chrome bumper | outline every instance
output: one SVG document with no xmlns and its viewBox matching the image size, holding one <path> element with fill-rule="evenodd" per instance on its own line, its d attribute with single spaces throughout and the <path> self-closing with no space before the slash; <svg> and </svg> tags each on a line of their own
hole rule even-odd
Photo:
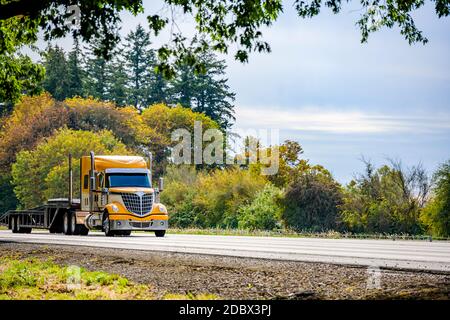
<svg viewBox="0 0 450 320">
<path fill-rule="evenodd" d="M 154 219 L 154 220 L 145 221 L 139 222 L 141 221 L 118 220 L 114 220 L 110 221 L 110 226 L 111 230 L 141 230 L 145 231 L 164 230 L 168 228 L 168 220 L 158 220 Z"/>
</svg>

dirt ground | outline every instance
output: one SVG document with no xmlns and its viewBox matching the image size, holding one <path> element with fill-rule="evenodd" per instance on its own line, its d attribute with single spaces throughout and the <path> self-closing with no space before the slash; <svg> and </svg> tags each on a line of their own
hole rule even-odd
<svg viewBox="0 0 450 320">
<path fill-rule="evenodd" d="M 50 259 L 59 264 L 83 266 L 87 269 L 119 274 L 135 282 L 149 285 L 153 288 L 155 297 L 162 297 L 165 293 L 196 294 L 214 294 L 223 299 L 446 299 L 450 299 L 450 274 L 386 270 L 381 270 L 380 288 L 368 289 L 368 272 L 367 268 L 318 263 L 294 262 L 201 255 L 98 248 L 66 246 L 52 246 L 10 243 L 0 243 L 0 257 L 13 256 L 20 258 L 36 257 L 43 260 Z"/>
</svg>

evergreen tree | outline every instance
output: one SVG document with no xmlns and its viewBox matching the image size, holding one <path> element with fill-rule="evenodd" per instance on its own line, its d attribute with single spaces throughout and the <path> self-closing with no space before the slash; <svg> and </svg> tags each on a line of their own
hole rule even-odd
<svg viewBox="0 0 450 320">
<path fill-rule="evenodd" d="M 86 81 L 84 89 L 88 96 L 91 96 L 103 100 L 107 100 L 107 67 L 108 63 L 104 57 L 96 55 L 95 51 L 96 52 L 100 46 L 100 42 L 95 42 L 87 48 L 86 69 Z"/>
<path fill-rule="evenodd" d="M 72 51 L 70 51 L 68 55 L 67 68 L 67 81 L 68 85 L 67 96 L 70 97 L 79 96 L 83 96 L 83 87 L 84 71 L 82 68 L 82 53 L 79 44 L 78 40 L 76 37 Z"/>
<path fill-rule="evenodd" d="M 45 67 L 46 71 L 45 77 L 42 83 L 43 88 L 47 91 L 57 100 L 61 101 L 65 99 L 68 95 L 68 79 L 67 75 L 68 69 L 66 58 L 63 49 L 57 46 L 53 47 L 49 44 L 46 50 L 43 54 L 44 61 L 43 62 L 43 66 Z"/>
<path fill-rule="evenodd" d="M 128 95 L 126 86 L 128 81 L 128 78 L 125 69 L 125 63 L 120 55 L 116 54 L 115 57 L 107 67 L 107 92 L 108 100 L 115 102 L 119 106 L 125 106 L 128 102 Z"/>
<path fill-rule="evenodd" d="M 153 69 L 155 64 L 155 55 L 153 51 L 150 47 L 150 34 L 139 24 L 136 29 L 130 32 L 125 39 L 124 51 L 125 64 L 128 76 L 128 82 L 127 87 L 129 94 L 129 98 L 128 102 L 136 107 L 141 108 L 146 107 L 149 101 L 148 96 L 151 92 L 150 87 L 152 79 L 154 75 Z"/>
<path fill-rule="evenodd" d="M 227 84 L 228 79 L 224 77 L 226 68 L 225 61 L 219 59 L 211 52 L 201 55 L 201 62 L 204 66 L 206 72 L 197 74 L 194 72 L 193 68 L 186 65 L 181 65 L 177 71 L 177 76 L 172 84 L 170 101 L 173 103 L 180 103 L 182 106 L 190 108 L 194 111 L 203 113 L 219 123 L 223 129 L 229 128 L 234 120 L 234 107 L 235 93 L 231 92 L 229 85 Z"/>
</svg>

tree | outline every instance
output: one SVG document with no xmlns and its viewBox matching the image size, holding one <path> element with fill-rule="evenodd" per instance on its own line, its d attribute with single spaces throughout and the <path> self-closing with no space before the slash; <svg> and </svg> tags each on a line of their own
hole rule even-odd
<svg viewBox="0 0 450 320">
<path fill-rule="evenodd" d="M 262 39 L 262 29 L 272 25 L 283 11 L 282 0 L 267 0 L 263 1 L 243 0 L 232 1 L 228 0 L 211 1 L 201 0 L 165 0 L 172 10 L 180 9 L 185 15 L 192 15 L 196 26 L 197 34 L 191 39 L 187 39 L 177 27 L 172 14 L 167 16 L 162 13 L 151 14 L 147 18 L 150 29 L 156 36 L 165 28 L 170 28 L 171 41 L 163 45 L 157 50 L 159 61 L 157 70 L 168 77 L 175 75 L 175 66 L 184 61 L 194 68 L 197 73 L 205 69 L 197 57 L 211 49 L 225 54 L 236 44 L 235 58 L 242 62 L 247 62 L 250 52 L 270 52 L 270 45 Z M 144 11 L 142 0 L 133 1 L 125 0 L 78 0 L 74 1 L 64 0 L 45 0 L 41 1 L 25 0 L 3 0 L 0 5 L 0 55 L 15 52 L 21 45 L 30 45 L 36 41 L 39 28 L 43 31 L 45 41 L 60 38 L 71 32 L 73 37 L 80 37 L 85 43 L 100 42 L 95 53 L 106 58 L 110 57 L 112 50 L 119 41 L 118 32 L 120 20 L 119 12 L 128 11 L 135 15 Z M 370 33 L 375 32 L 385 27 L 390 28 L 396 27 L 409 43 L 427 43 L 427 39 L 415 25 L 412 14 L 428 2 L 423 0 L 395 1 L 375 1 L 360 1 L 360 14 L 357 23 L 361 33 L 361 41 L 366 42 Z M 327 7 L 337 14 L 344 8 L 343 0 L 313 1 L 294 0 L 294 7 L 300 18 L 310 18 L 319 14 L 322 8 Z M 450 15 L 450 0 L 434 0 L 436 15 L 440 18 Z M 22 86 L 13 86 L 12 96 L 17 97 L 22 90 Z M 81 18 L 74 19 L 74 10 L 70 6 L 76 4 Z M 78 23 L 69 24 L 70 19 Z M 6 88 L 1 81 L 2 91 Z"/>
<path fill-rule="evenodd" d="M 50 93 L 56 100 L 61 101 L 68 97 L 69 86 L 68 79 L 69 79 L 68 68 L 64 50 L 58 46 L 52 47 L 50 43 L 43 55 L 44 59 L 43 64 L 46 70 L 46 74 L 42 84 L 43 88 Z"/>
<path fill-rule="evenodd" d="M 51 198 L 67 196 L 68 190 L 67 182 L 68 162 L 67 157 L 70 152 L 75 159 L 88 154 L 92 150 L 99 154 L 130 154 L 125 146 L 116 139 L 110 131 L 102 131 L 95 133 L 87 131 L 76 131 L 68 129 L 60 129 L 52 136 L 43 140 L 36 148 L 30 151 L 22 151 L 18 153 L 16 162 L 12 165 L 12 175 L 15 194 L 19 200 L 22 207 L 29 208 L 41 205 L 46 199 Z M 79 184 L 79 162 L 74 161 L 74 172 L 73 176 L 75 185 Z M 79 197 L 79 188 L 74 187 L 74 194 Z"/>
<path fill-rule="evenodd" d="M 153 76 L 153 69 L 155 65 L 155 57 L 153 52 L 150 47 L 150 34 L 139 24 L 135 30 L 130 32 L 125 39 L 124 49 L 123 52 L 125 60 L 125 64 L 128 76 L 128 81 L 127 86 L 129 94 L 128 102 L 141 110 L 148 105 L 149 99 L 150 87 Z"/>
<path fill-rule="evenodd" d="M 118 55 L 108 63 L 106 73 L 106 79 L 107 77 L 106 86 L 107 96 L 109 101 L 113 101 L 118 106 L 122 107 L 128 104 L 128 91 L 126 87 L 128 79 L 125 69 L 125 64 L 121 56 Z"/>
<path fill-rule="evenodd" d="M 427 228 L 429 232 L 435 236 L 442 237 L 450 237 L 450 160 L 449 160 L 439 166 L 438 170 L 433 174 L 433 196 L 422 212 L 421 219 Z"/>
<path fill-rule="evenodd" d="M 168 160 L 170 153 L 172 147 L 180 142 L 171 140 L 172 134 L 176 129 L 185 129 L 189 131 L 192 138 L 194 131 L 194 125 L 196 121 L 201 122 L 203 132 L 208 129 L 218 129 L 219 125 L 210 118 L 203 114 L 194 112 L 192 110 L 178 106 L 171 108 L 163 104 L 156 104 L 144 110 L 141 115 L 142 121 L 146 129 L 145 138 L 143 143 L 149 150 L 153 152 L 155 159 L 155 174 L 159 175 L 163 173 L 163 169 L 168 164 Z"/>
<path fill-rule="evenodd" d="M 341 207 L 343 220 L 352 231 L 417 234 L 422 232 L 422 227 L 419 219 L 420 213 L 426 202 L 430 188 L 429 180 L 423 167 L 419 165 L 405 169 L 399 161 L 390 161 L 390 165 L 384 165 L 377 169 L 369 162 L 364 160 L 365 166 L 365 172 L 349 183 L 344 192 L 344 202 Z"/>
<path fill-rule="evenodd" d="M 100 44 L 99 43 L 95 43 L 86 48 L 88 49 L 86 61 L 86 75 L 85 90 L 89 96 L 99 99 L 104 100 L 108 100 L 108 61 L 104 57 L 96 55 L 95 52 Z"/>
<path fill-rule="evenodd" d="M 194 68 L 185 63 L 176 69 L 176 76 L 172 83 L 170 102 L 175 103 L 179 103 L 184 107 L 191 108 L 193 111 L 203 113 L 220 124 L 223 129 L 229 128 L 234 120 L 234 105 L 232 104 L 235 99 L 235 93 L 232 93 L 227 83 L 228 79 L 225 78 L 225 61 L 219 59 L 211 52 L 207 52 L 200 57 L 200 61 L 205 67 L 204 73 L 196 74 Z"/>
<path fill-rule="evenodd" d="M 45 73 L 45 69 L 41 66 L 32 62 L 32 61 L 29 57 L 19 53 L 5 53 L 0 55 L 0 116 L 7 115 L 11 110 L 14 103 L 18 101 L 23 94 L 36 94 L 41 92 L 40 84 L 44 77 Z"/>
<path fill-rule="evenodd" d="M 307 230 L 314 231 L 322 231 L 335 230 L 340 227 L 340 212 L 339 207 L 342 203 L 342 197 L 339 184 L 333 180 L 328 171 L 320 171 L 310 168 L 295 176 L 293 180 L 287 187 L 284 198 L 282 202 L 284 208 L 281 217 L 287 227 L 292 228 L 298 231 Z"/>
<path fill-rule="evenodd" d="M 67 62 L 67 93 L 67 97 L 71 98 L 76 96 L 80 96 L 80 97 L 84 95 L 83 85 L 84 77 L 84 71 L 82 67 L 82 52 L 79 43 L 78 39 L 75 39 L 74 45 L 73 49 L 69 52 Z"/>
</svg>

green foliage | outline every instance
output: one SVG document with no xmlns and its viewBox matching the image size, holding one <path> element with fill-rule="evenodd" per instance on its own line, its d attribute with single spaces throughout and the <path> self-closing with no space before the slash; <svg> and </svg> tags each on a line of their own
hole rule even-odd
<svg viewBox="0 0 450 320">
<path fill-rule="evenodd" d="M 440 165 L 438 169 L 433 176 L 434 187 L 433 188 L 433 196 L 427 205 L 423 210 L 421 216 L 421 220 L 432 235 L 440 237 L 450 237 L 450 159 L 448 161 Z"/>
<path fill-rule="evenodd" d="M 280 201 L 283 197 L 283 191 L 269 183 L 258 193 L 257 193 L 254 199 L 250 204 L 246 205 L 240 210 L 240 214 L 238 218 L 238 227 L 242 229 L 257 230 L 272 230 L 279 226 L 279 223 L 282 211 L 280 204 Z"/>
<path fill-rule="evenodd" d="M 0 103 L 9 103 L 9 104 L 17 102 L 23 94 L 38 94 L 41 90 L 39 84 L 45 76 L 45 69 L 41 66 L 33 63 L 29 57 L 19 53 L 4 53 L 0 55 Z M 0 113 L 6 113 L 3 109 Z"/>
<path fill-rule="evenodd" d="M 313 168 L 310 168 L 295 176 L 286 189 L 285 197 L 282 201 L 284 210 L 283 209 L 282 218 L 286 226 L 299 231 L 303 230 L 320 231 L 334 230 L 339 228 L 339 211 L 338 207 L 342 202 L 342 198 L 339 184 L 333 180 L 330 174 L 326 171 L 319 171 Z"/>
<path fill-rule="evenodd" d="M 215 170 L 209 173 L 196 173 L 190 169 L 185 169 L 171 168 L 167 173 L 167 178 L 166 189 L 162 194 L 161 199 L 168 207 L 171 218 L 175 226 L 220 227 L 225 227 L 236 228 L 238 225 L 239 211 L 246 205 L 250 203 L 258 192 L 263 189 L 266 181 L 262 176 L 254 175 L 247 170 L 240 170 L 236 168 L 232 168 L 227 170 Z"/>
<path fill-rule="evenodd" d="M 13 191 L 13 187 L 11 184 L 11 177 L 10 173 L 0 173 L 0 215 L 5 212 L 12 209 L 15 209 L 18 203 L 17 199 Z"/>
<path fill-rule="evenodd" d="M 419 219 L 420 212 L 424 205 L 429 191 L 429 183 L 423 167 L 418 166 L 405 170 L 400 163 L 391 161 L 391 166 L 385 165 L 376 170 L 371 163 L 366 162 L 366 171 L 346 187 L 344 195 L 344 203 L 341 207 L 343 220 L 352 231 L 374 233 L 401 233 L 416 234 L 422 231 Z"/>
<path fill-rule="evenodd" d="M 59 101 L 64 100 L 68 95 L 69 86 L 68 81 L 68 68 L 64 50 L 57 46 L 53 47 L 49 45 L 47 49 L 44 54 L 44 60 L 43 65 L 46 71 L 46 75 L 42 84 L 43 88 L 47 91 L 51 93 L 53 97 Z"/>
<path fill-rule="evenodd" d="M 170 91 L 171 93 L 169 100 L 173 103 L 178 103 L 197 112 L 203 113 L 218 123 L 225 129 L 231 126 L 232 122 L 235 120 L 234 115 L 234 105 L 232 104 L 235 99 L 235 94 L 231 92 L 227 83 L 228 79 L 225 78 L 225 61 L 219 59 L 211 52 L 206 52 L 199 57 L 200 62 L 204 67 L 204 72 L 196 74 L 193 68 L 187 64 L 183 64 L 176 69 L 176 75 L 171 83 Z"/>
<path fill-rule="evenodd" d="M 68 189 L 67 184 L 67 176 L 68 168 L 67 157 L 70 152 L 75 159 L 88 154 L 92 150 L 98 154 L 129 154 L 129 152 L 123 144 L 118 141 L 109 131 L 101 131 L 96 133 L 85 131 L 76 131 L 68 129 L 59 129 L 55 135 L 42 141 L 34 150 L 28 151 L 22 151 L 18 153 L 16 161 L 12 167 L 12 174 L 14 191 L 22 207 L 30 208 L 36 206 L 41 205 L 46 199 L 51 198 L 67 196 Z M 74 181 L 75 185 L 79 185 L 79 168 L 75 160 L 74 173 Z M 75 196 L 79 196 L 78 192 L 78 188 L 74 188 Z"/>
</svg>

